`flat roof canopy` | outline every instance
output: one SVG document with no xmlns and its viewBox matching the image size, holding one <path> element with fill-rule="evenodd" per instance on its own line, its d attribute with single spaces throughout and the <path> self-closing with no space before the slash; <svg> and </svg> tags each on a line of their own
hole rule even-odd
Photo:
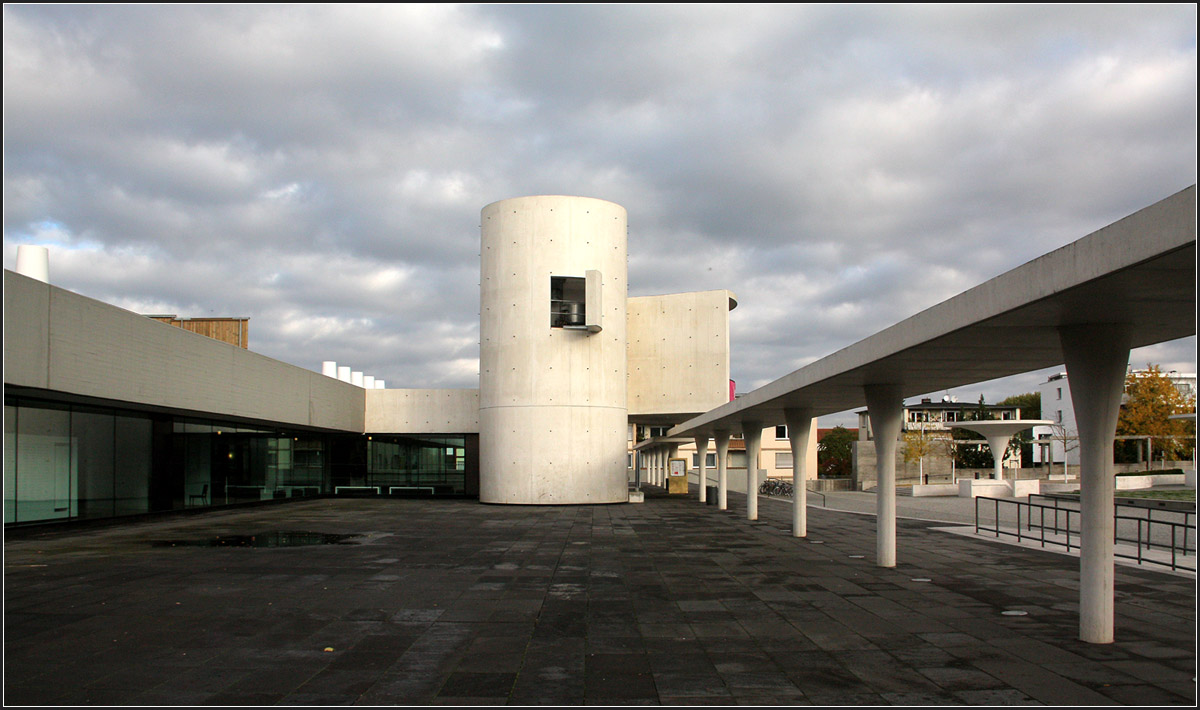
<svg viewBox="0 0 1200 710">
<path fill-rule="evenodd" d="M 672 436 L 661 436 L 644 440 L 635 445 L 634 449 L 639 451 L 673 445 L 686 445 L 694 443 L 694 438 L 683 436 L 670 437 Z"/>
<path fill-rule="evenodd" d="M 694 435 L 720 430 L 741 431 L 743 422 L 752 421 L 767 425 L 783 423 L 785 408 L 809 408 L 814 417 L 866 406 L 864 385 L 899 385 L 905 397 L 966 385 L 1062 364 L 1064 359 L 1057 328 L 1071 325 L 1117 323 L 1132 325 L 1132 348 L 1196 334 L 1196 185 L 1192 186 L 1082 238 L 1003 274 L 717 408 L 672 428 L 668 436 Z"/>
</svg>

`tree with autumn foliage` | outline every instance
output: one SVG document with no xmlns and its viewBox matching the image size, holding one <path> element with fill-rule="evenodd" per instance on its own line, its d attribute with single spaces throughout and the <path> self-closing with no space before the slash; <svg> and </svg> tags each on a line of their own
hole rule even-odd
<svg viewBox="0 0 1200 710">
<path fill-rule="evenodd" d="M 923 484 L 927 483 L 923 468 L 924 458 L 934 452 L 937 444 L 929 423 L 922 423 L 907 431 L 903 435 L 904 442 L 903 451 L 904 462 L 907 464 L 917 462 L 919 467 L 919 481 Z"/>
<path fill-rule="evenodd" d="M 1184 395 L 1157 365 L 1148 365 L 1146 370 L 1128 372 L 1126 379 L 1124 400 L 1120 410 L 1116 432 L 1116 436 L 1153 436 L 1154 458 L 1167 457 L 1176 460 L 1190 458 L 1194 447 L 1195 421 L 1173 420 L 1169 416 L 1195 411 L 1196 401 L 1194 394 Z"/>
<path fill-rule="evenodd" d="M 852 450 L 853 442 L 858 438 L 855 434 L 843 427 L 839 426 L 823 435 L 817 446 L 819 478 L 846 477 L 850 476 L 852 472 Z"/>
</svg>

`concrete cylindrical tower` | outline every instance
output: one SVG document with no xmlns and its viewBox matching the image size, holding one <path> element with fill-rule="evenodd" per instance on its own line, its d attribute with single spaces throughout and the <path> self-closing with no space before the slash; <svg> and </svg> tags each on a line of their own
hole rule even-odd
<svg viewBox="0 0 1200 710">
<path fill-rule="evenodd" d="M 627 214 L 620 205 L 588 197 L 535 196 L 501 200 L 482 209 L 480 348 L 480 501 L 487 503 L 530 504 L 584 504 L 628 501 L 626 470 L 626 382 Z"/>
</svg>

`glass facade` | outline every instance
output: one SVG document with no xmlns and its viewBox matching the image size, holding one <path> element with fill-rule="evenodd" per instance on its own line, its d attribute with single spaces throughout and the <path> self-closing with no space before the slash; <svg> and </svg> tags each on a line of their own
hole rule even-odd
<svg viewBox="0 0 1200 710">
<path fill-rule="evenodd" d="M 17 479 L 11 507 L 6 500 L 6 506 L 24 513 L 32 519 L 70 518 L 76 513 L 75 497 L 72 490 L 72 483 L 75 478 L 75 462 L 72 456 L 72 441 L 70 435 L 70 412 L 66 409 L 50 409 L 18 410 L 15 417 L 15 459 L 17 469 L 31 472 L 27 479 Z"/>
<path fill-rule="evenodd" d="M 413 495 L 466 495 L 466 445 L 464 436 L 447 437 L 373 436 L 368 441 L 367 469 L 365 485 L 380 488 L 383 493 Z"/>
<path fill-rule="evenodd" d="M 108 517 L 171 510 L 330 494 L 478 496 L 478 435 L 407 436 L 312 433 L 9 397 L 4 408 L 4 523 L 15 523 Z"/>
</svg>

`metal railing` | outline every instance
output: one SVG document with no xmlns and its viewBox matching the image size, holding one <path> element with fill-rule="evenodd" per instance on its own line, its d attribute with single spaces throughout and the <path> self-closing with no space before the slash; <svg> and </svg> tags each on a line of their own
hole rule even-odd
<svg viewBox="0 0 1200 710">
<path fill-rule="evenodd" d="M 1032 493 L 1027 501 L 979 496 L 975 498 L 975 533 L 993 533 L 997 538 L 1003 535 L 1016 538 L 1020 542 L 1038 542 L 1042 548 L 1048 545 L 1065 547 L 1069 551 L 1079 549 L 1081 512 L 1077 507 L 1068 507 L 1074 500 Z M 1114 549 L 1114 556 L 1135 561 L 1139 564 L 1153 564 L 1166 566 L 1173 570 L 1195 571 L 1196 539 L 1194 511 L 1168 511 L 1173 514 L 1183 516 L 1183 521 L 1154 519 L 1150 508 L 1116 502 L 1114 510 L 1114 543 L 1132 545 L 1135 552 L 1129 553 Z M 984 501 L 990 502 L 995 526 L 990 528 L 981 519 L 981 506 Z M 1013 526 L 1002 526 L 1001 503 L 1016 514 Z M 1127 514 L 1130 509 L 1146 512 L 1145 516 Z M 1051 501 L 1047 504 L 1033 502 L 1034 497 Z M 1155 550 L 1166 551 L 1166 555 L 1152 555 Z M 1121 535 L 1133 529 L 1133 537 Z M 1192 565 L 1186 564 L 1190 556 Z"/>
<path fill-rule="evenodd" d="M 1196 520 L 1194 506 L 1187 508 L 1187 502 L 1148 500 L 1117 500 L 1114 504 L 1114 542 L 1144 546 L 1148 549 L 1180 549 L 1186 554 L 1196 552 L 1195 541 Z M 1036 499 L 1049 501 L 1057 509 L 1065 509 L 1064 505 L 1079 506 L 1079 498 L 1072 496 L 1032 494 L 1028 497 L 1031 503 Z M 1122 536 L 1123 528 L 1127 532 L 1132 522 L 1134 537 Z"/>
</svg>

